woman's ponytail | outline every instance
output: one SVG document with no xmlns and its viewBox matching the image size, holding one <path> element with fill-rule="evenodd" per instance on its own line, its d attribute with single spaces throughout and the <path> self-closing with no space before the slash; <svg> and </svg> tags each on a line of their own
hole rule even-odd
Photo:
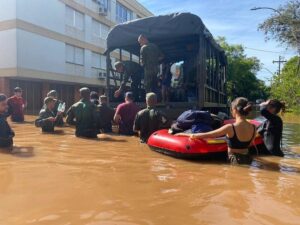
<svg viewBox="0 0 300 225">
<path fill-rule="evenodd" d="M 251 112 L 253 107 L 252 103 L 247 100 L 249 99 L 242 97 L 238 97 L 240 98 L 236 98 L 232 103 L 232 108 L 236 109 L 238 113 L 242 116 L 246 116 Z"/>
</svg>

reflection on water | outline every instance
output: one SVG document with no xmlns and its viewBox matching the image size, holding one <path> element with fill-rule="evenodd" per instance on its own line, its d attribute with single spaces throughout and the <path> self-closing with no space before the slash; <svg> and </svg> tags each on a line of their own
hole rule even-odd
<svg viewBox="0 0 300 225">
<path fill-rule="evenodd" d="M 299 224 L 300 218 L 300 188 L 299 159 L 291 156 L 282 159 L 275 157 L 257 157 L 255 163 L 261 166 L 243 167 L 231 166 L 223 162 L 193 161 L 178 160 L 152 151 L 146 146 L 139 143 L 138 138 L 107 135 L 101 135 L 99 141 L 93 141 L 75 138 L 71 128 L 66 128 L 57 135 L 49 135 L 43 134 L 31 124 L 13 125 L 17 135 L 15 141 L 16 147 L 11 155 L 1 150 L 0 157 L 0 224 L 7 225 L 41 224 L 110 225 L 148 225 L 241 224 Z M 294 155 L 299 154 L 300 141 L 295 133 L 299 132 L 299 125 L 285 125 L 284 144 L 295 146 L 289 150 Z"/>
<path fill-rule="evenodd" d="M 284 146 L 289 147 L 289 146 L 294 147 L 292 146 L 298 147 L 298 151 L 299 150 L 300 144 L 300 124 L 284 124 L 283 141 Z"/>
<path fill-rule="evenodd" d="M 284 158 L 272 157 L 256 157 L 254 162 L 252 166 L 262 169 L 268 170 L 279 171 L 285 173 L 296 173 L 300 174 L 300 135 L 299 137 L 300 131 L 300 124 L 295 124 L 285 123 L 284 125 L 282 143 L 284 151 L 285 156 Z M 262 118 L 257 118 L 260 119 Z"/>
</svg>

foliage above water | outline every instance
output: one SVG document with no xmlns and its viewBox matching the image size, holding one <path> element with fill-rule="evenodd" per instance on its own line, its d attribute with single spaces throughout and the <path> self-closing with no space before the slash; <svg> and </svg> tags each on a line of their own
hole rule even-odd
<svg viewBox="0 0 300 225">
<path fill-rule="evenodd" d="M 291 48 L 297 50 L 298 55 L 290 59 L 284 66 L 280 74 L 273 75 L 271 86 L 271 93 L 272 97 L 285 101 L 290 109 L 291 109 L 295 112 L 300 113 L 300 44 L 300 0 L 288 0 L 285 4 L 280 6 L 276 9 L 263 7 L 262 9 L 270 9 L 274 11 L 269 18 L 259 25 L 258 29 L 264 32 L 267 40 L 271 39 L 271 38 L 286 46 Z"/>
<path fill-rule="evenodd" d="M 269 94 L 269 88 L 265 85 L 264 81 L 258 79 L 256 75 L 261 68 L 261 64 L 258 58 L 254 57 L 247 57 L 245 53 L 244 47 L 241 45 L 232 45 L 228 43 L 224 37 L 218 37 L 217 41 L 225 51 L 227 58 L 228 63 L 227 74 L 227 80 L 226 85 L 229 101 L 237 97 L 242 96 L 254 101 L 257 99 L 264 99 L 268 98 Z"/>
<path fill-rule="evenodd" d="M 286 102 L 289 108 L 300 113 L 300 79 L 298 74 L 297 76 L 297 70 L 299 57 L 296 56 L 287 61 L 282 70 L 281 74 L 273 76 L 273 80 L 271 86 L 271 93 L 272 97 L 277 98 Z"/>
</svg>

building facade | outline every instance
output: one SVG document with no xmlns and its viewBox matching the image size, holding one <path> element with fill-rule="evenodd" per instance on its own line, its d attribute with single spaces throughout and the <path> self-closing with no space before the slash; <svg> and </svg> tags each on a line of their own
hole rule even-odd
<svg viewBox="0 0 300 225">
<path fill-rule="evenodd" d="M 119 23 L 153 15 L 135 0 L 53 0 L 49 1 L 41 0 L 0 0 L 0 92 L 10 95 L 15 86 L 20 86 L 24 91 L 24 96 L 28 104 L 27 113 L 36 113 L 42 105 L 43 98 L 49 90 L 56 89 L 61 97 L 68 105 L 78 99 L 78 89 L 83 86 L 87 86 L 101 94 L 105 92 L 106 60 L 103 54 L 106 48 L 106 37 L 111 27 Z M 118 58 L 117 52 L 112 58 L 112 62 Z"/>
</svg>

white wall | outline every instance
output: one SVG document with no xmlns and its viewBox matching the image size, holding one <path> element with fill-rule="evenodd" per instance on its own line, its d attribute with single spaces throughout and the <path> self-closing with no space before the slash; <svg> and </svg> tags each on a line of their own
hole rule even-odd
<svg viewBox="0 0 300 225">
<path fill-rule="evenodd" d="M 16 68 L 17 61 L 16 54 L 17 50 L 16 49 L 16 29 L 12 29 L 10 30 L 0 31 L 0 68 Z"/>
<path fill-rule="evenodd" d="M 90 77 L 91 77 L 92 60 L 92 52 L 89 50 L 85 50 L 85 55 L 84 53 L 85 59 L 85 76 Z"/>
<path fill-rule="evenodd" d="M 10 30 L 0 31 L 0 68 L 25 68 L 35 70 L 72 75 L 79 75 L 87 77 L 93 77 L 97 76 L 98 70 L 92 69 L 92 54 L 90 50 L 85 49 L 84 58 L 84 66 L 66 63 L 65 43 L 19 29 L 12 29 Z M 16 18 L 36 25 L 62 34 L 66 34 L 65 9 L 66 6 L 58 0 L 0 0 L 0 21 L 11 20 Z M 84 32 L 80 38 L 74 34 L 67 34 L 71 37 L 106 48 L 105 39 L 93 37 L 92 26 L 92 18 L 85 14 L 85 25 Z M 116 4 L 116 0 L 111 0 L 110 5 L 110 12 L 107 17 L 115 22 Z M 90 8 L 96 6 L 91 0 L 76 0 L 80 3 Z"/>
<path fill-rule="evenodd" d="M 58 73 L 65 73 L 65 43 L 61 42 L 38 35 L 33 33 L 27 32 L 23 30 L 17 29 L 17 54 L 18 52 L 17 61 L 17 66 L 21 68 L 25 68 L 44 71 Z"/>
<path fill-rule="evenodd" d="M 17 2 L 17 18 L 39 26 L 58 32 L 63 33 L 65 32 L 65 5 L 61 2 L 57 0 L 13 0 Z M 11 1 L 7 0 L 5 1 Z"/>
<path fill-rule="evenodd" d="M 16 0 L 0 0 L 0 21 L 2 21 L 14 19 L 16 18 Z"/>
<path fill-rule="evenodd" d="M 27 32 L 23 30 L 17 30 L 17 47 L 18 51 L 17 58 L 17 67 L 56 73 L 65 74 L 72 76 L 72 75 L 88 77 L 93 77 L 92 72 L 92 64 L 91 66 L 92 58 L 91 51 L 85 49 L 84 54 L 84 66 L 66 63 L 66 54 L 65 43 L 61 42 L 38 35 L 33 33 Z"/>
</svg>

